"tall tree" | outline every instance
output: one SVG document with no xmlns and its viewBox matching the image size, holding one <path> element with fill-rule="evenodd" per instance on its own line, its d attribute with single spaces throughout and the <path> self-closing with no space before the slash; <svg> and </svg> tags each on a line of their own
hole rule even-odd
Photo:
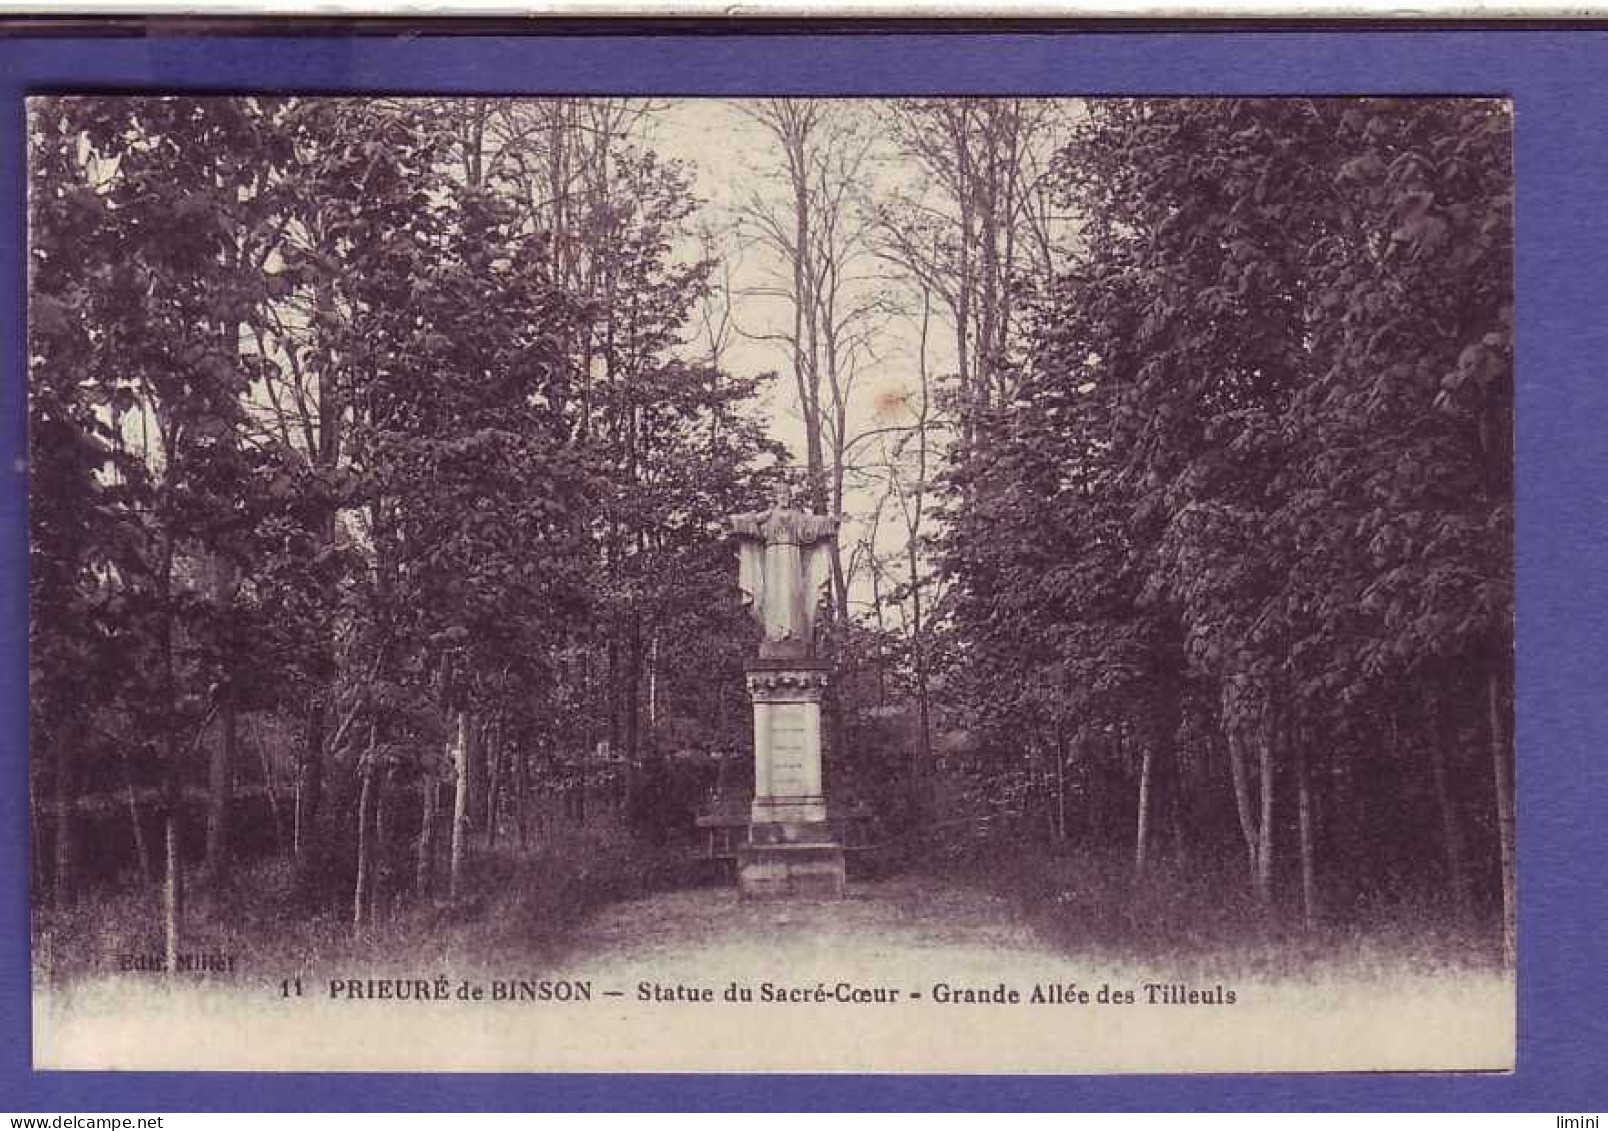
<svg viewBox="0 0 1608 1131">
<path fill-rule="evenodd" d="M 780 265 L 779 286 L 758 288 L 754 293 L 783 300 L 792 326 L 778 333 L 750 331 L 785 348 L 805 439 L 806 495 L 817 512 L 843 513 L 854 436 L 850 409 L 863 368 L 877 359 L 878 342 L 889 307 L 876 271 L 875 221 L 866 205 L 866 184 L 873 172 L 875 138 L 861 107 L 818 100 L 782 98 L 762 100 L 743 109 L 766 136 L 774 163 L 761 174 L 777 191 L 755 189 L 741 207 L 739 223 Z M 848 580 L 840 550 L 835 543 L 831 554 L 834 621 L 848 624 Z"/>
<path fill-rule="evenodd" d="M 1364 891 L 1402 863 L 1379 857 L 1413 835 L 1389 817 L 1404 774 L 1441 780 L 1439 811 L 1418 816 L 1444 828 L 1453 892 L 1468 786 L 1432 768 L 1459 758 L 1454 742 L 1481 721 L 1495 764 L 1493 874 L 1509 875 L 1505 645 L 1511 612 L 1510 489 L 1506 459 L 1511 393 L 1511 252 L 1507 114 L 1500 104 L 1477 101 L 1148 100 L 1092 104 L 1057 173 L 1083 223 L 1082 248 L 1036 316 L 1031 361 L 1010 409 L 979 418 L 992 459 L 960 480 L 945 559 L 957 582 L 956 622 L 974 640 L 970 677 L 993 689 L 989 671 L 1043 667 L 1073 725 L 1110 721 L 1139 751 L 1123 768 L 1138 780 L 1136 858 L 1143 859 L 1158 768 L 1174 780 L 1220 765 L 1232 826 L 1197 825 L 1208 846 L 1225 831 L 1242 842 L 1252 889 L 1265 907 L 1275 904 L 1281 837 L 1293 833 L 1304 919 L 1317 922 L 1324 876 Z M 1372 845 L 1339 821 L 1343 798 L 1372 798 L 1379 814 L 1345 800 L 1347 818 L 1383 831 Z M 1002 617 L 1017 592 L 1040 617 L 1026 646 L 1025 624 Z M 1397 693 L 1404 682 L 1430 690 L 1429 706 Z M 1323 866 L 1325 837 L 1348 854 Z M 1001 515 L 1032 516 L 1020 536 Z"/>
<path fill-rule="evenodd" d="M 1049 166 L 1064 105 L 1047 99 L 907 99 L 897 104 L 893 120 L 895 141 L 904 163 L 918 171 L 916 177 L 883 197 L 878 210 L 881 253 L 940 299 L 952 328 L 959 457 L 971 447 L 974 426 L 991 407 L 1009 401 L 1019 345 L 1019 320 L 1033 294 L 1048 281 L 1062 232 L 1052 204 L 1054 186 Z"/>
<path fill-rule="evenodd" d="M 244 446 L 240 396 L 253 374 L 240 349 L 240 327 L 267 298 L 259 269 L 275 154 L 255 108 L 239 100 L 53 99 L 36 107 L 34 132 L 40 146 L 40 196 L 75 200 L 73 211 L 45 206 L 35 212 L 36 260 L 47 280 L 68 256 L 89 260 L 72 293 L 85 316 L 86 333 L 64 335 L 48 292 L 35 305 L 40 389 L 78 386 L 60 402 L 37 399 L 46 438 L 68 423 L 74 402 L 99 404 L 58 438 L 83 455 L 75 497 L 98 496 L 110 505 L 106 530 L 113 550 L 93 572 L 105 599 L 126 617 L 128 663 L 117 686 L 138 733 L 151 736 L 163 762 L 166 857 L 166 942 L 171 965 L 182 923 L 183 866 L 180 815 L 187 769 L 211 719 L 232 700 L 239 667 L 230 661 L 249 638 L 229 587 L 208 585 L 208 573 L 251 560 L 257 549 L 254 520 L 261 504 L 251 483 L 257 456 Z M 62 345 L 83 351 L 66 371 L 52 371 Z M 67 561 L 86 559 L 72 546 Z"/>
</svg>

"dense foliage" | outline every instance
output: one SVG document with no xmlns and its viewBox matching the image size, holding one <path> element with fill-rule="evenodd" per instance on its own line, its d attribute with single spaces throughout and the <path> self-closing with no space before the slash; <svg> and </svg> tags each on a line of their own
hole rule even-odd
<svg viewBox="0 0 1608 1131">
<path fill-rule="evenodd" d="M 549 138 L 502 175 L 464 158 L 490 104 L 277 99 L 59 98 L 36 103 L 32 119 L 32 662 L 35 789 L 53 799 L 56 820 L 36 826 L 38 875 L 64 896 L 74 887 L 78 799 L 127 789 L 138 863 L 150 876 L 149 797 L 166 816 L 170 913 L 176 917 L 181 859 L 202 846 L 183 832 L 186 793 L 207 790 L 207 869 L 227 868 L 234 779 L 292 786 L 290 844 L 310 899 L 350 896 L 361 921 L 382 885 L 436 884 L 440 785 L 458 781 L 450 826 L 450 881 L 456 885 L 468 827 L 495 837 L 508 797 L 585 772 L 585 753 L 610 742 L 632 766 L 656 756 L 660 730 L 638 727 L 643 715 L 701 720 L 697 741 L 735 740 L 745 624 L 733 596 L 717 520 L 762 492 L 777 450 L 744 410 L 757 385 L 679 356 L 684 321 L 707 287 L 707 267 L 670 256 L 692 206 L 684 176 L 618 131 Z M 598 167 L 570 201 L 536 203 L 532 168 L 582 137 Z M 292 768 L 238 765 L 236 723 L 248 713 L 294 755 Z M 416 842 L 411 869 L 400 866 L 398 829 Z"/>
<path fill-rule="evenodd" d="M 829 708 L 829 778 L 883 808 L 889 828 L 984 812 L 1026 817 L 1026 860 L 1050 847 L 1123 848 L 1141 885 L 1162 860 L 1203 884 L 1241 885 L 1269 918 L 1295 907 L 1309 926 L 1405 900 L 1512 939 L 1512 191 L 1510 110 L 1480 99 L 905 101 L 883 128 L 850 107 L 778 99 L 753 116 L 780 147 L 786 195 L 759 208 L 794 328 L 778 335 L 804 409 L 805 480 L 819 503 L 858 512 L 859 542 L 839 547 L 823 641 L 839 671 Z M 644 143 L 648 104 L 623 101 L 43 98 L 31 108 L 31 697 L 36 887 L 66 901 L 107 856 L 166 881 L 170 946 L 181 924 L 184 860 L 223 876 L 245 842 L 239 795 L 265 795 L 300 898 L 363 922 L 391 900 L 457 892 L 471 832 L 525 836 L 530 797 L 558 790 L 572 814 L 622 782 L 639 832 L 691 826 L 665 765 L 678 752 L 741 752 L 750 740 L 739 667 L 751 641 L 719 520 L 764 498 L 788 460 L 758 412 L 767 379 L 731 374 L 694 322 L 723 296 L 689 171 Z M 860 429 L 855 375 L 907 364 L 918 372 Z M 91 816 L 127 802 L 127 845 L 86 852 Z M 919 343 L 888 344 L 895 323 L 919 328 Z"/>
<path fill-rule="evenodd" d="M 1329 900 L 1401 896 L 1400 883 L 1435 885 L 1464 912 L 1503 899 L 1501 856 L 1511 862 L 1510 761 L 1512 566 L 1512 350 L 1510 117 L 1496 102 L 1288 100 L 1131 101 L 1095 103 L 1057 168 L 1062 190 L 1084 220 L 1082 248 L 1038 311 L 1018 397 L 979 424 L 983 454 L 958 468 L 944 562 L 957 581 L 953 624 L 974 716 L 1002 748 L 1020 749 L 1023 723 L 1087 798 L 1114 777 L 1141 868 L 1157 828 L 1185 860 L 1245 854 L 1261 899 L 1274 901 L 1286 842 L 1310 919 Z"/>
</svg>

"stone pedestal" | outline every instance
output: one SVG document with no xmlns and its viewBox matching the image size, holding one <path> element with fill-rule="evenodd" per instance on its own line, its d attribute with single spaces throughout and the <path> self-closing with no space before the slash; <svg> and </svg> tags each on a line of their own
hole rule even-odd
<svg viewBox="0 0 1608 1131">
<path fill-rule="evenodd" d="M 747 686 L 755 712 L 755 787 L 747 842 L 738 852 L 738 885 L 743 898 L 792 897 L 842 897 L 845 885 L 844 853 L 828 821 L 822 782 L 820 706 L 827 679 L 827 665 L 803 658 L 763 657 L 747 665 Z"/>
</svg>

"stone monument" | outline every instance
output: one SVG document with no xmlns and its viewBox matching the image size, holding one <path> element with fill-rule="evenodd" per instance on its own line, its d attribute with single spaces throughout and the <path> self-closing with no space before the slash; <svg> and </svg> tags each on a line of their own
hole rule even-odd
<svg viewBox="0 0 1608 1131">
<path fill-rule="evenodd" d="M 745 664 L 747 689 L 753 705 L 755 732 L 755 784 L 747 841 L 738 851 L 738 887 L 744 898 L 803 896 L 841 897 L 845 886 L 844 852 L 827 818 L 821 767 L 821 702 L 830 667 L 815 657 L 813 634 L 818 598 L 830 572 L 831 548 L 840 520 L 789 508 L 784 489 L 779 489 L 770 510 L 732 516 L 728 521 L 739 548 L 739 588 L 763 634 L 757 657 Z"/>
</svg>

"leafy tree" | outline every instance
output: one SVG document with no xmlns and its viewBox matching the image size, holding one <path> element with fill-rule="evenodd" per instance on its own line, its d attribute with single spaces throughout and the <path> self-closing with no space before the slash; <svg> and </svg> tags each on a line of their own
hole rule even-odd
<svg viewBox="0 0 1608 1131">
<path fill-rule="evenodd" d="M 253 627 L 226 579 L 257 552 L 254 521 L 261 504 L 251 484 L 255 457 L 242 442 L 241 394 L 253 373 L 240 351 L 240 326 L 264 299 L 260 233 L 272 156 L 254 113 L 237 100 L 50 99 L 32 117 L 37 170 L 34 256 L 41 283 L 33 314 L 37 395 L 33 407 L 47 513 L 63 507 L 65 523 L 36 523 L 40 578 L 34 611 L 38 671 L 50 682 L 57 643 L 81 637 L 85 629 L 63 623 L 74 611 L 49 581 L 74 582 L 99 608 L 78 624 L 119 631 L 116 687 L 133 727 L 160 751 L 165 779 L 167 942 L 170 958 L 178 946 L 183 893 L 179 819 L 184 775 L 210 719 L 232 706 Z"/>
<path fill-rule="evenodd" d="M 1050 712 L 1081 728 L 1109 718 L 1137 743 L 1138 857 L 1143 861 L 1153 762 L 1181 777 L 1223 764 L 1258 898 L 1273 903 L 1280 828 L 1295 832 L 1304 917 L 1317 921 L 1322 835 L 1343 836 L 1339 792 L 1383 799 L 1413 764 L 1371 765 L 1367 751 L 1385 738 L 1397 752 L 1426 751 L 1437 784 L 1448 857 L 1448 889 L 1465 904 L 1463 810 L 1448 774 L 1462 720 L 1489 714 L 1499 859 L 1511 848 L 1506 715 L 1510 619 L 1511 248 L 1507 116 L 1501 105 L 1474 101 L 1153 100 L 1095 103 L 1058 165 L 1068 204 L 1085 217 L 1084 248 L 1037 315 L 1034 353 L 1017 402 L 979 425 L 994 460 L 965 478 L 945 554 L 957 582 L 956 623 L 993 668 L 1023 673 L 1023 687 L 1051 687 Z M 1428 707 L 1397 692 L 1409 682 L 1429 689 Z"/>
</svg>

